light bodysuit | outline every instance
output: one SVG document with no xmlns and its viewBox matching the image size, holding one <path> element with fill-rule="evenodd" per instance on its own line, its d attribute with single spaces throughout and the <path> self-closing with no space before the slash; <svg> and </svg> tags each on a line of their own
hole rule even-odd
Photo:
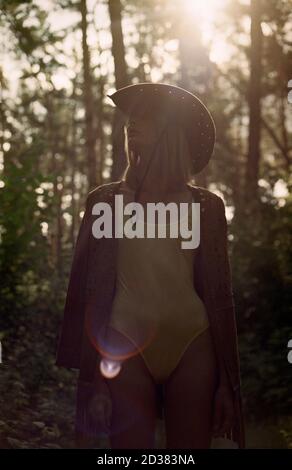
<svg viewBox="0 0 292 470">
<path fill-rule="evenodd" d="M 118 239 L 117 283 L 115 296 L 113 301 L 109 325 L 128 338 L 139 350 L 150 373 L 156 384 L 163 384 L 174 370 L 191 341 L 205 331 L 209 326 L 208 316 L 204 305 L 194 288 L 193 277 L 193 271 L 195 259 L 198 249 L 182 249 L 181 244 L 182 238 L 170 238 L 169 224 L 165 224 L 168 228 L 166 238 L 159 238 L 155 231 L 155 238 L 130 238 L 124 237 Z M 124 204 L 133 200 L 133 192 L 126 186 L 121 190 L 124 197 Z M 147 221 L 145 216 L 144 223 L 146 236 Z M 191 217 L 191 210 L 188 211 L 187 217 Z M 189 219 L 189 228 L 191 228 L 191 219 Z"/>
</svg>

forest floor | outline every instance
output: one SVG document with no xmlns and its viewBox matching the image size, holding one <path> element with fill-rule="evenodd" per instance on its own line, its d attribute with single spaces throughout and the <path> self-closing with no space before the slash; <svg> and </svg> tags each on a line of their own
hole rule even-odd
<svg viewBox="0 0 292 470">
<path fill-rule="evenodd" d="M 53 348 L 56 328 L 49 316 L 42 316 L 40 326 L 36 317 L 30 328 L 20 327 L 9 344 L 4 348 L 3 361 L 0 365 L 1 378 L 0 387 L 0 448 L 75 448 L 74 423 L 77 371 L 69 370 L 56 366 Z M 292 448 L 292 416 L 276 416 L 259 420 L 245 417 L 246 425 L 246 448 Z M 164 422 L 158 419 L 157 434 L 157 448 L 164 448 L 165 443 Z M 106 438 L 92 446 L 95 448 L 106 448 L 110 447 Z M 223 442 L 213 442 L 214 447 L 224 447 Z"/>
<path fill-rule="evenodd" d="M 54 399 L 51 395 L 52 390 L 45 390 L 27 404 L 9 402 L 7 397 L 5 407 L 1 406 L 2 410 L 0 424 L 0 448 L 75 448 L 74 437 L 74 387 L 68 390 L 55 393 Z M 292 419 L 282 418 L 274 421 L 252 422 L 246 422 L 246 447 L 266 449 L 273 448 L 292 448 Z M 165 448 L 165 439 L 164 424 L 162 420 L 157 421 L 157 448 Z M 98 448 L 110 448 L 109 440 L 104 438 L 94 445 L 90 442 L 89 447 Z M 228 442 L 213 440 L 211 448 L 230 448 Z"/>
</svg>

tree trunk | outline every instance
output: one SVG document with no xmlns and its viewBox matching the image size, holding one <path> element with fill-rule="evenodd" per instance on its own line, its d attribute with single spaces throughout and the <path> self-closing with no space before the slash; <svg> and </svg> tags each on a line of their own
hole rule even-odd
<svg viewBox="0 0 292 470">
<path fill-rule="evenodd" d="M 77 98 L 76 91 L 77 81 L 76 77 L 73 81 L 73 85 L 72 100 L 74 104 L 72 111 L 71 136 L 70 149 L 70 160 L 71 180 L 70 188 L 71 190 L 71 207 L 72 221 L 70 229 L 70 239 L 72 247 L 74 246 L 75 240 L 76 218 L 77 220 L 75 197 L 75 178 L 77 157 L 76 150 L 76 144 L 77 146 L 76 137 L 76 107 Z"/>
<path fill-rule="evenodd" d="M 96 138 L 94 124 L 94 111 L 93 106 L 94 104 L 92 88 L 92 80 L 90 62 L 90 53 L 87 41 L 87 30 L 88 26 L 87 17 L 87 5 L 86 0 L 80 0 L 81 25 L 82 35 L 83 66 L 84 88 L 85 123 L 85 133 L 88 170 L 88 185 L 90 190 L 97 185 L 97 170 L 95 146 L 96 142 Z"/>
<path fill-rule="evenodd" d="M 108 0 L 109 13 L 111 25 L 112 45 L 112 53 L 114 61 L 115 73 L 115 84 L 117 89 L 128 85 L 129 82 L 125 57 L 125 52 L 122 28 L 122 16 L 121 11 L 122 9 L 120 0 Z M 111 178 L 114 180 L 119 179 L 126 167 L 127 162 L 124 147 L 124 138 L 123 127 L 125 122 L 124 115 L 116 108 L 114 115 L 112 133 L 112 142 L 113 148 L 112 155 L 113 161 Z"/>
<path fill-rule="evenodd" d="M 249 106 L 249 130 L 248 149 L 245 186 L 245 194 L 248 201 L 257 200 L 257 190 L 259 173 L 260 151 L 261 125 L 261 84 L 262 66 L 261 62 L 262 58 L 262 42 L 261 15 L 262 0 L 251 0 L 250 6 L 251 8 L 251 34 L 250 57 L 250 77 L 248 98 Z"/>
</svg>

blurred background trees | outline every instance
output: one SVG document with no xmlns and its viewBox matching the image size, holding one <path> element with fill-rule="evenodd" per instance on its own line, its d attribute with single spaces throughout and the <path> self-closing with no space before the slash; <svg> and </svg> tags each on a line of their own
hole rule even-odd
<svg viewBox="0 0 292 470">
<path fill-rule="evenodd" d="M 179 85 L 198 95 L 209 108 L 216 122 L 217 138 L 214 155 L 208 167 L 193 180 L 195 184 L 206 187 L 224 198 L 229 222 L 230 249 L 241 352 L 243 390 L 248 423 L 278 430 L 270 446 L 292 444 L 291 395 L 291 367 L 287 360 L 287 344 L 292 335 L 291 321 L 292 211 L 291 191 L 292 125 L 288 82 L 292 77 L 292 16 L 290 0 L 143 0 L 33 0 L 29 1 L 1 0 L 1 49 L 0 82 L 1 87 L 0 168 L 0 271 L 1 315 L 0 319 L 3 362 L 1 366 L 1 410 L 5 410 L 0 422 L 0 447 L 68 446 L 72 444 L 75 372 L 56 369 L 54 365 L 55 351 L 74 245 L 88 191 L 100 184 L 119 179 L 126 165 L 123 136 L 124 116 L 114 108 L 107 95 L 127 84 L 149 81 Z M 259 445 L 251 430 L 249 446 Z"/>
</svg>

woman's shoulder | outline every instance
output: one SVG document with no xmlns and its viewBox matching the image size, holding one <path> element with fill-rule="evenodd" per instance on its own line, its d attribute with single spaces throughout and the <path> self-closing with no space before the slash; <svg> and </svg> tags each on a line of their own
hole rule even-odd
<svg viewBox="0 0 292 470">
<path fill-rule="evenodd" d="M 195 192 L 200 195 L 200 201 L 203 202 L 209 202 L 213 205 L 217 207 L 220 206 L 224 208 L 225 206 L 223 198 L 221 197 L 217 194 L 206 188 L 193 184 L 189 183 L 189 187 Z"/>
<path fill-rule="evenodd" d="M 92 200 L 109 197 L 113 195 L 115 189 L 120 185 L 121 181 L 120 180 L 101 184 L 92 189 L 88 194 L 87 197 L 88 200 Z"/>
</svg>

